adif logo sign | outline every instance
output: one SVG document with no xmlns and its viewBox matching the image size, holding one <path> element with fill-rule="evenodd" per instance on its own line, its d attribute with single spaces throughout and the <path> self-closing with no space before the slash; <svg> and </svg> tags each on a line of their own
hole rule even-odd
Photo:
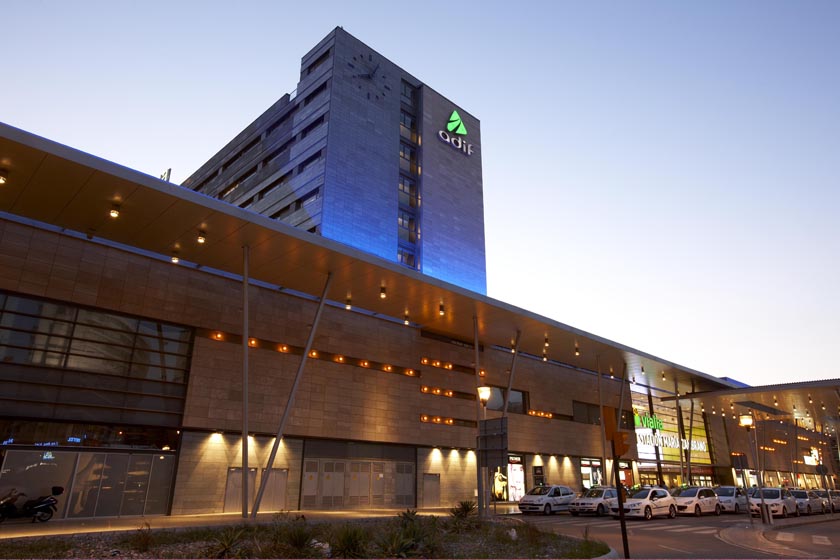
<svg viewBox="0 0 840 560">
<path fill-rule="evenodd" d="M 446 130 L 439 130 L 438 135 L 439 139 L 447 144 L 469 156 L 473 154 L 474 146 L 466 141 L 467 129 L 456 109 L 453 110 L 446 125 Z"/>
</svg>

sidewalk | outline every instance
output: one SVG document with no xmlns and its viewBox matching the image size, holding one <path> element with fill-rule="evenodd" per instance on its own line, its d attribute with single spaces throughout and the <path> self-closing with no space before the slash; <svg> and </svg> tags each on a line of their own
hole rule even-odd
<svg viewBox="0 0 840 560">
<path fill-rule="evenodd" d="M 33 523 L 28 519 L 13 519 L 4 521 L 0 526 L 0 540 L 4 539 L 93 533 L 134 531 L 148 523 L 152 529 L 172 529 L 225 526 L 251 523 L 264 524 L 271 523 L 277 512 L 259 513 L 256 521 L 245 519 L 238 513 L 163 516 L 110 518 L 66 519 L 51 520 L 45 523 Z M 331 511 L 322 510 L 290 511 L 285 513 L 291 516 L 302 515 L 311 521 L 328 521 L 393 517 L 406 510 L 402 509 L 352 510 Z M 449 508 L 429 508 L 416 510 L 422 515 L 449 516 Z M 496 515 L 507 515 L 518 511 L 516 505 L 505 504 L 497 507 Z M 492 506 L 489 513 L 493 514 Z"/>
<path fill-rule="evenodd" d="M 772 525 L 763 525 L 759 519 L 754 519 L 754 524 L 750 526 L 749 522 L 740 523 L 735 527 L 726 528 L 720 531 L 719 535 L 721 539 L 731 545 L 754 550 L 784 557 L 807 558 L 817 558 L 818 556 L 783 545 L 770 540 L 765 537 L 766 533 L 799 526 L 815 524 L 840 520 L 840 513 L 831 514 L 804 516 L 784 519 L 774 518 Z"/>
</svg>

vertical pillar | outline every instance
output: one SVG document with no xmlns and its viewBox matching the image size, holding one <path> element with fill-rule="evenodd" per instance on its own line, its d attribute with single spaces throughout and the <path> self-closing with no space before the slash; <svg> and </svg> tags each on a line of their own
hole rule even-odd
<svg viewBox="0 0 840 560">
<path fill-rule="evenodd" d="M 606 438 L 604 416 L 604 407 L 602 391 L 602 376 L 600 368 L 600 353 L 596 356 L 597 388 L 600 420 L 601 446 L 601 478 L 602 484 L 606 479 L 607 469 L 606 456 L 607 458 Z M 617 421 L 617 425 L 620 425 L 620 417 Z"/>
<path fill-rule="evenodd" d="M 665 484 L 659 445 L 654 446 L 656 464 L 657 468 L 658 483 L 664 487 L 667 485 Z M 655 414 L 652 396 L 652 390 L 648 387 L 647 396 L 648 398 L 649 414 L 652 418 Z M 651 429 L 655 437 L 658 432 L 656 429 Z"/>
<path fill-rule="evenodd" d="M 478 320 L 475 314 L 473 318 L 474 334 L 474 353 L 476 388 L 476 423 L 477 427 L 476 438 L 476 466 L 477 488 L 477 503 L 478 513 L 480 517 L 484 517 L 486 513 L 485 509 L 484 482 L 483 470 L 484 466 L 482 459 L 481 436 L 482 405 L 478 397 L 477 391 L 478 387 L 483 385 L 480 374 Z"/>
<path fill-rule="evenodd" d="M 684 454 L 683 443 L 685 439 L 685 428 L 679 396 L 678 383 L 675 375 L 674 380 L 674 384 L 675 402 L 678 427 L 679 443 L 680 473 L 681 483 L 685 485 Z"/>
<path fill-rule="evenodd" d="M 248 293 L 249 273 L 249 246 L 245 245 L 243 249 L 243 311 L 242 344 L 243 353 L 242 376 L 242 482 L 242 518 L 248 518 L 249 496 L 249 473 L 248 422 L 249 408 L 248 404 L 249 370 L 249 297 Z"/>
<path fill-rule="evenodd" d="M 513 351 L 513 355 L 507 388 L 504 399 L 503 413 L 501 417 L 506 417 L 507 413 L 508 405 L 514 377 L 516 364 L 519 353 L 519 346 L 521 331 L 517 330 L 515 340 Z"/>
</svg>

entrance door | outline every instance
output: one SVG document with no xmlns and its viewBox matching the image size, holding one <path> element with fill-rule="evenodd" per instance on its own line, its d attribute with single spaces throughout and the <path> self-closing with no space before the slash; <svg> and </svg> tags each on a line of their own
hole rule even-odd
<svg viewBox="0 0 840 560">
<path fill-rule="evenodd" d="M 225 493 L 224 512 L 242 512 L 242 467 L 229 467 Z M 256 479 L 256 468 L 249 468 L 248 478 L 249 494 L 249 509 L 254 499 L 254 491 Z"/>
<path fill-rule="evenodd" d="M 423 473 L 423 508 L 429 508 L 440 507 L 440 473 Z"/>
<path fill-rule="evenodd" d="M 260 511 L 281 511 L 286 509 L 286 488 L 288 477 L 288 469 L 282 469 L 272 468 L 268 474 L 268 478 L 262 501 L 261 500 Z M 266 470 L 263 468 L 263 476 L 266 476 Z"/>
</svg>

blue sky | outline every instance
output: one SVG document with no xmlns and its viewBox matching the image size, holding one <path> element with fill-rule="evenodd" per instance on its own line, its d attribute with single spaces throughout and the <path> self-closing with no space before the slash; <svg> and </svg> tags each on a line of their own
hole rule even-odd
<svg viewBox="0 0 840 560">
<path fill-rule="evenodd" d="M 840 345 L 840 183 L 840 3 L 834 1 L 574 2 L 321 2 L 75 1 L 1 0 L 4 24 L 4 84 L 0 91 L 0 120 L 155 176 L 170 167 L 179 183 L 297 82 L 301 56 L 338 24 L 481 119 L 489 296 L 701 371 L 757 384 L 840 377 L 830 352 Z"/>
</svg>

